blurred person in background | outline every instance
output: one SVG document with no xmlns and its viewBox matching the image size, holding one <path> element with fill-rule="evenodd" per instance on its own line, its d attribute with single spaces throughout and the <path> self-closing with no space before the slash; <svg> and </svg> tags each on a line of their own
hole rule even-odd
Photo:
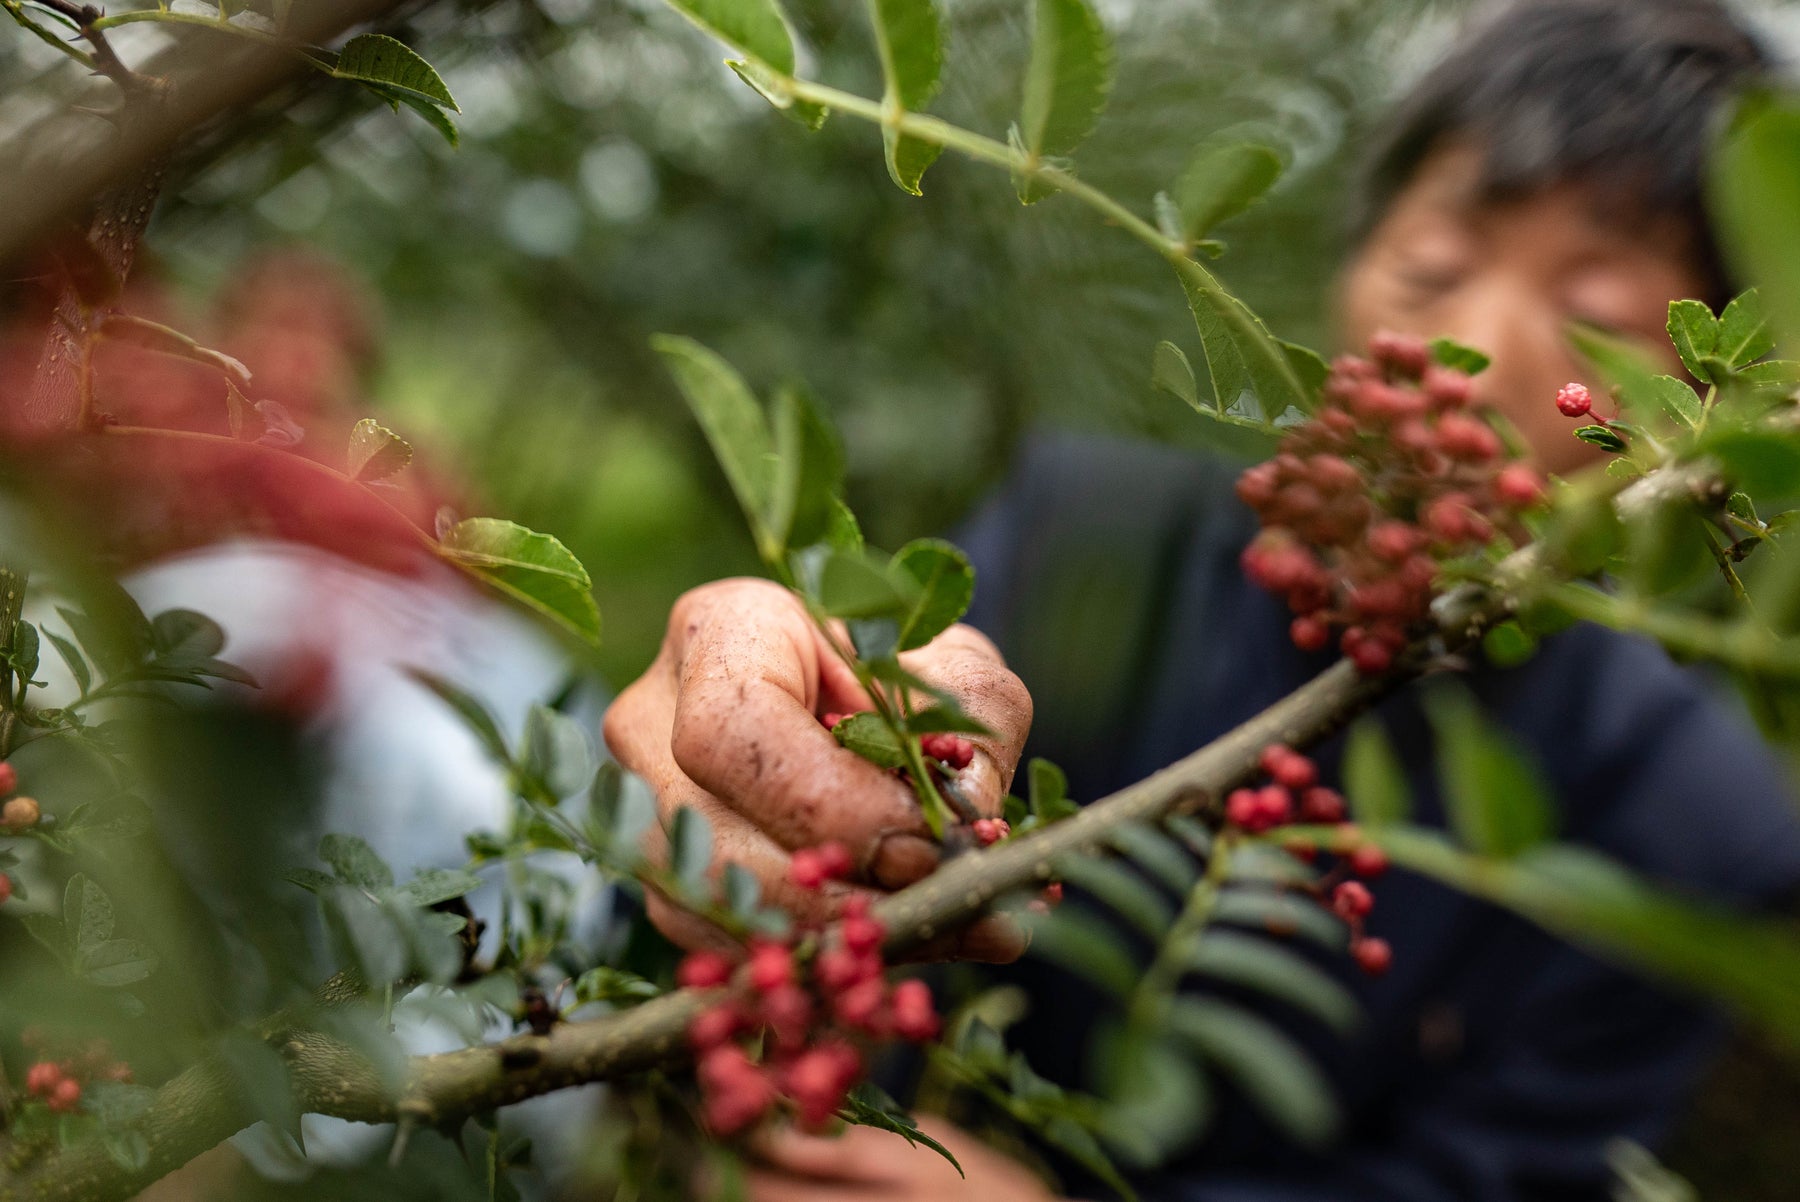
<svg viewBox="0 0 1800 1202">
<path fill-rule="evenodd" d="M 1475 390 L 1523 433 L 1543 469 L 1568 473 L 1592 457 L 1551 403 L 1561 385 L 1590 375 L 1564 334 L 1577 320 L 1627 337 L 1679 373 L 1663 331 L 1670 300 L 1694 296 L 1719 306 L 1732 292 L 1701 202 L 1706 153 L 1739 91 L 1773 72 L 1769 57 L 1726 8 L 1712 0 L 1526 0 L 1487 15 L 1401 105 L 1373 160 L 1356 246 L 1337 283 L 1341 344 L 1357 349 L 1378 331 L 1455 338 L 1494 357 Z M 1368 1018 L 1347 1041 L 1286 1022 L 1325 1067 L 1345 1119 L 1337 1141 L 1321 1151 L 1293 1147 L 1236 1094 L 1221 1095 L 1213 1128 L 1142 1193 L 1159 1202 L 1605 1198 L 1612 1140 L 1655 1144 L 1667 1131 L 1722 1033 L 1717 1017 L 1478 902 L 1398 871 L 1384 879 L 1372 930 L 1393 945 L 1393 971 L 1356 988 Z M 1285 607 L 1243 580 L 1237 560 L 1255 525 L 1231 494 L 1231 467 L 1164 448 L 1046 438 L 1026 446 L 1013 475 L 961 534 L 982 584 L 969 619 L 917 653 L 911 666 L 994 730 L 958 783 L 988 813 L 996 813 L 1025 747 L 1063 765 L 1075 797 L 1099 798 L 1215 738 L 1297 687 L 1329 662 L 1289 643 Z M 832 657 L 790 594 L 763 582 L 726 581 L 689 592 L 675 606 L 658 660 L 609 710 L 604 734 L 619 760 L 651 783 L 666 814 L 685 804 L 708 814 L 724 857 L 749 865 L 784 905 L 825 906 L 785 886 L 788 852 L 834 838 L 851 845 L 868 888 L 897 889 L 931 871 L 936 853 L 904 787 L 838 746 L 813 715 L 844 700 Z M 1482 708 L 1538 760 L 1555 791 L 1563 833 L 1676 888 L 1738 906 L 1768 905 L 1800 886 L 1800 823 L 1781 769 L 1742 716 L 1646 642 L 1584 625 L 1549 638 L 1526 666 L 1469 675 Z M 940 1123 L 968 1178 L 884 1133 L 855 1129 L 836 1141 L 785 1133 L 769 1142 L 749 1192 L 759 1202 L 981 1198 L 983 1202 L 1030 1202 L 1051 1196 L 1029 1170 Z M 1028 960 L 998 975 L 1023 985 L 1035 1008 L 1008 1035 L 1041 1073 L 1076 1085 L 1105 1003 L 1073 978 Z M 1379 714 L 1412 779 L 1419 822 L 1445 822 L 1429 727 L 1417 690 L 1386 703 Z M 946 952 L 1006 962 L 1024 950 L 1020 932 L 990 917 Z M 665 932 L 687 946 L 704 937 L 677 913 L 652 910 Z M 1341 747 L 1319 754 L 1327 780 L 1336 776 Z"/>
</svg>

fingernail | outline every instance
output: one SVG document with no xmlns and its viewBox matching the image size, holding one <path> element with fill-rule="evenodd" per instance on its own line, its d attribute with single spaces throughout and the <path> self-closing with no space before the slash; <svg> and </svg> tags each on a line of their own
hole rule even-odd
<svg viewBox="0 0 1800 1202">
<path fill-rule="evenodd" d="M 881 837 L 869 862 L 867 873 L 870 880 L 881 888 L 892 890 L 899 889 L 916 882 L 934 871 L 939 861 L 939 850 L 936 844 L 918 835 L 895 833 Z"/>
</svg>

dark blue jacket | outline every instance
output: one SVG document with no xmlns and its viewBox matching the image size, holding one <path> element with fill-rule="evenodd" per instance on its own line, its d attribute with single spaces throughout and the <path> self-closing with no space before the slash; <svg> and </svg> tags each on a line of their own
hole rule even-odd
<svg viewBox="0 0 1800 1202">
<path fill-rule="evenodd" d="M 1393 943 L 1394 970 L 1373 983 L 1337 967 L 1367 1007 L 1367 1021 L 1347 1040 L 1289 1024 L 1321 1056 L 1346 1118 L 1341 1142 L 1320 1156 L 1291 1147 L 1246 1104 L 1226 1096 L 1210 1133 L 1144 1192 L 1165 1202 L 1543 1200 L 1607 1197 L 1606 1142 L 1618 1136 L 1653 1145 L 1667 1129 L 1716 1044 L 1721 1024 L 1704 1006 L 1653 987 L 1499 910 L 1398 870 L 1380 880 L 1370 930 Z M 995 638 L 1035 697 L 1038 714 L 1029 751 L 1062 764 L 1079 799 L 1100 797 L 1203 745 L 1300 685 L 1329 661 L 1292 648 L 1283 606 L 1243 580 L 1236 557 L 1254 527 L 1231 493 L 1232 468 L 1188 451 L 1055 436 L 1027 446 L 1009 482 L 959 534 L 977 566 L 977 602 L 969 620 Z M 1748 721 L 1692 674 L 1644 641 L 1583 625 L 1551 637 L 1524 667 L 1472 672 L 1467 681 L 1488 714 L 1535 755 L 1558 795 L 1562 838 L 1600 850 L 1664 885 L 1732 903 L 1765 904 L 1800 886 L 1800 827 L 1784 776 Z M 1012 972 L 1041 1003 L 1012 1037 L 1045 1076 L 1080 1085 L 1087 1040 L 1103 1002 L 1069 978 L 1029 960 Z M 1429 732 L 1412 689 L 1379 711 L 1413 778 L 1417 821 L 1444 824 Z M 1318 755 L 1328 778 L 1335 777 L 1340 748 L 1327 744 Z"/>
</svg>

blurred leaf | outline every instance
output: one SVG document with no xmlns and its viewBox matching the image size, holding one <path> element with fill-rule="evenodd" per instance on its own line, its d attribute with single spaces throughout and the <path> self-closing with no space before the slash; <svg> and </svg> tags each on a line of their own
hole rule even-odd
<svg viewBox="0 0 1800 1202">
<path fill-rule="evenodd" d="M 1186 355 L 1178 346 L 1165 340 L 1159 342 L 1155 348 L 1151 384 L 1198 409 L 1201 405 L 1196 378 Z"/>
<path fill-rule="evenodd" d="M 1535 655 L 1539 645 L 1538 639 L 1529 633 L 1519 621 L 1507 621 L 1494 626 L 1482 638 L 1482 652 L 1487 661 L 1495 667 L 1506 668 L 1518 667 L 1527 662 Z"/>
<path fill-rule="evenodd" d="M 848 1122 L 891 1132 L 904 1138 L 909 1145 L 923 1145 L 933 1150 L 955 1167 L 960 1176 L 967 1177 L 955 1156 L 940 1143 L 920 1130 L 911 1116 L 889 1095 L 876 1084 L 865 1080 L 850 1091 L 838 1113 Z"/>
<path fill-rule="evenodd" d="M 1142 868 L 1178 897 L 1185 895 L 1193 886 L 1198 876 L 1198 868 L 1194 859 L 1177 841 L 1152 826 L 1134 822 L 1120 825 L 1107 832 L 1106 839 L 1108 844 Z"/>
<path fill-rule="evenodd" d="M 907 573 L 917 584 L 920 593 L 901 622 L 898 648 L 903 651 L 922 647 L 963 616 L 972 600 L 974 591 L 974 571 L 966 555 L 951 543 L 935 539 L 920 539 L 907 544 L 895 554 L 893 562 L 897 570 Z"/>
<path fill-rule="evenodd" d="M 111 939 L 115 928 L 115 917 L 111 900 L 103 889 L 84 874 L 78 873 L 68 881 L 64 891 L 63 916 L 65 927 L 73 936 L 73 949 L 79 952 Z"/>
<path fill-rule="evenodd" d="M 81 694 L 86 695 L 92 684 L 92 678 L 86 661 L 77 648 L 68 640 L 45 628 L 43 633 L 50 641 L 69 670 Z"/>
<path fill-rule="evenodd" d="M 760 901 L 761 895 L 760 884 L 755 875 L 738 862 L 733 861 L 726 864 L 722 876 L 724 897 L 727 907 L 735 914 L 741 917 L 748 917 L 754 913 Z"/>
<path fill-rule="evenodd" d="M 965 734 L 984 735 L 994 733 L 983 724 L 961 710 L 959 706 L 941 703 L 931 707 L 917 710 L 908 721 L 908 729 L 916 734 L 944 732 Z"/>
<path fill-rule="evenodd" d="M 310 892 L 317 894 L 323 893 L 335 887 L 340 883 L 336 877 L 320 870 L 304 868 L 285 869 L 281 874 L 284 879 Z"/>
<path fill-rule="evenodd" d="M 922 111 L 937 91 L 943 56 L 942 33 L 934 0 L 867 0 L 884 77 L 884 104 L 911 112 Z M 884 122 L 882 129 L 886 159 L 891 178 L 903 190 L 918 196 L 921 175 L 941 153 L 940 145 L 901 135 L 898 130 Z"/>
<path fill-rule="evenodd" d="M 1261 938 L 1222 929 L 1208 929 L 1202 934 L 1186 964 L 1188 970 L 1255 990 L 1309 1014 L 1340 1033 L 1354 1027 L 1362 1016 L 1359 1006 L 1346 988 L 1314 965 L 1288 949 Z"/>
<path fill-rule="evenodd" d="M 892 618 L 904 622 L 919 600 L 918 584 L 910 573 L 900 574 L 890 570 L 890 565 L 866 553 L 827 551 L 819 571 L 817 601 L 830 616 L 854 619 Z"/>
<path fill-rule="evenodd" d="M 331 833 L 319 840 L 318 855 L 333 869 L 339 880 L 348 885 L 373 892 L 393 888 L 394 876 L 391 869 L 366 841 L 354 835 Z"/>
<path fill-rule="evenodd" d="M 1215 924 L 1227 923 L 1247 927 L 1280 937 L 1303 936 L 1331 950 L 1341 950 L 1347 942 L 1346 928 L 1338 919 L 1312 901 L 1285 891 L 1267 888 L 1230 887 L 1223 890 L 1214 904 L 1211 918 Z"/>
<path fill-rule="evenodd" d="M 300 1109 L 287 1062 L 277 1050 L 245 1031 L 230 1031 L 218 1039 L 215 1051 L 243 1104 L 254 1117 L 287 1136 L 303 1147 Z"/>
<path fill-rule="evenodd" d="M 810 544 L 825 536 L 833 522 L 844 477 L 844 457 L 835 433 L 821 416 L 809 392 L 797 385 L 788 385 L 776 392 L 774 414 L 774 443 L 777 459 L 766 527 L 773 542 L 782 546 Z M 778 551 L 769 562 L 778 562 L 781 556 Z"/>
<path fill-rule="evenodd" d="M 1549 792 L 1537 768 L 1504 732 L 1491 724 L 1467 690 L 1445 683 L 1436 686 L 1426 707 L 1437 741 L 1437 765 L 1452 829 L 1473 852 L 1499 857 L 1513 857 L 1554 836 L 1555 816 Z"/>
<path fill-rule="evenodd" d="M 1711 379 L 1706 360 L 1717 350 L 1720 333 L 1720 323 L 1706 304 L 1696 300 L 1684 299 L 1671 302 L 1668 311 L 1667 329 L 1674 346 L 1687 369 L 1697 380 Z"/>
<path fill-rule="evenodd" d="M 480 878 L 467 871 L 436 868 L 426 868 L 418 871 L 412 879 L 399 887 L 398 894 L 416 906 L 429 907 L 473 892 L 482 885 Z"/>
<path fill-rule="evenodd" d="M 1032 813 L 1044 822 L 1052 822 L 1071 815 L 1078 811 L 1079 806 L 1068 798 L 1066 776 L 1060 767 L 1043 757 L 1034 757 L 1028 764 L 1029 801 Z"/>
<path fill-rule="evenodd" d="M 1092 855 L 1073 855 L 1058 858 L 1053 865 L 1057 876 L 1094 896 L 1103 906 L 1126 919 L 1153 941 L 1163 938 L 1174 919 L 1173 909 L 1167 897 L 1134 872 L 1117 862 Z"/>
<path fill-rule="evenodd" d="M 394 38 L 378 34 L 364 34 L 350 40 L 338 54 L 332 73 L 339 78 L 378 84 L 412 93 L 427 101 L 461 112 L 455 100 L 434 68 L 414 51 Z"/>
<path fill-rule="evenodd" d="M 1030 954 L 1084 978 L 1121 999 L 1130 996 L 1140 972 L 1139 966 L 1112 925 L 1095 913 L 1077 906 L 1063 905 L 1047 916 L 1038 916 L 1029 923 L 1032 934 L 1028 949 Z"/>
<path fill-rule="evenodd" d="M 767 527 L 766 515 L 774 511 L 777 463 L 774 442 L 764 414 L 749 386 L 724 358 L 692 339 L 671 335 L 653 335 L 650 344 L 661 355 L 699 423 L 716 458 L 751 525 L 760 552 L 766 560 L 778 553 L 783 541 Z"/>
<path fill-rule="evenodd" d="M 862 712 L 850 715 L 836 725 L 831 732 L 842 746 L 879 767 L 886 769 L 905 766 L 906 762 L 904 749 L 885 721 L 874 712 Z"/>
<path fill-rule="evenodd" d="M 559 799 L 570 796 L 588 784 L 595 769 L 583 725 L 566 714 L 540 704 L 534 704 L 527 713 L 520 759 L 524 770 L 544 785 L 552 797 Z"/>
<path fill-rule="evenodd" d="M 370 988 L 380 990 L 404 974 L 411 957 L 408 942 L 387 909 L 359 888 L 340 886 L 321 897 L 322 909 L 340 955 L 352 959 Z"/>
<path fill-rule="evenodd" d="M 1201 150 L 1182 173 L 1172 192 L 1181 220 L 1181 233 L 1184 241 L 1191 244 L 1208 236 L 1216 227 L 1243 212 L 1263 197 L 1281 175 L 1284 166 L 1280 156 L 1267 146 L 1245 143 L 1212 146 Z"/>
<path fill-rule="evenodd" d="M 1776 359 L 1755 363 L 1740 370 L 1734 378 L 1736 382 L 1760 390 L 1779 392 L 1783 394 L 1791 393 L 1800 383 L 1800 361 Z"/>
<path fill-rule="evenodd" d="M 1102 1137 L 1139 1168 L 1160 1166 L 1172 1153 L 1194 1139 L 1212 1116 L 1213 1100 L 1206 1077 L 1195 1062 L 1182 1048 L 1152 1032 L 1112 1030 L 1099 1040 L 1097 1062 L 1106 1076 L 1106 1107 L 1102 1117 Z"/>
<path fill-rule="evenodd" d="M 1294 1141 L 1310 1148 L 1322 1145 L 1338 1125 L 1334 1090 L 1318 1069 L 1289 1037 L 1268 1022 L 1234 1006 L 1210 998 L 1177 997 L 1171 1002 L 1166 1028 L 1228 1074 L 1247 1096 Z"/>
<path fill-rule="evenodd" d="M 692 807 L 682 806 L 675 811 L 668 833 L 671 869 L 695 897 L 704 897 L 706 893 L 706 874 L 713 856 L 713 835 L 711 825 L 704 815 Z"/>
<path fill-rule="evenodd" d="M 79 948 L 74 957 L 73 966 L 76 974 L 87 983 L 100 987 L 115 988 L 134 983 L 151 975 L 160 960 L 157 955 L 146 943 L 131 939 L 110 939 Z"/>
<path fill-rule="evenodd" d="M 1568 336 L 1578 353 L 1592 364 L 1610 386 L 1616 389 L 1624 406 L 1638 421 L 1648 423 L 1655 414 L 1665 411 L 1669 403 L 1658 380 L 1660 373 L 1655 362 L 1641 346 L 1597 328 L 1575 325 L 1570 328 Z"/>
<path fill-rule="evenodd" d="M 1403 766 L 1387 737 L 1385 729 L 1377 719 L 1365 718 L 1352 727 L 1347 740 L 1343 770 L 1347 801 L 1357 822 L 1372 826 L 1403 823 L 1409 820 L 1412 805 L 1410 785 Z"/>
<path fill-rule="evenodd" d="M 1129 1202 L 1135 1202 L 1137 1194 L 1121 1176 L 1092 1133 L 1068 1114 L 1052 1116 L 1044 1125 L 1040 1133 L 1043 1139 L 1099 1178 L 1109 1187 Z"/>
<path fill-rule="evenodd" d="M 406 674 L 437 696 L 452 708 L 495 760 L 501 763 L 510 763 L 510 755 L 505 739 L 494 719 L 483 704 L 471 694 L 446 679 L 419 668 L 405 667 Z"/>
<path fill-rule="evenodd" d="M 1708 199 L 1722 241 L 1740 277 L 1755 281 L 1783 341 L 1791 342 L 1800 337 L 1800 229 L 1791 218 L 1800 208 L 1800 106 L 1791 99 L 1758 93 L 1744 101 L 1732 128 L 1714 153 Z"/>
<path fill-rule="evenodd" d="M 1713 422 L 1701 437 L 1698 449 L 1719 459 L 1730 481 L 1761 503 L 1800 495 L 1800 435 L 1790 430 L 1727 422 Z"/>
<path fill-rule="evenodd" d="M 779 72 L 791 74 L 794 68 L 794 54 L 791 36 L 776 0 L 666 0 L 706 32 L 740 51 L 754 56 Z"/>
<path fill-rule="evenodd" d="M 552 619 L 590 644 L 599 643 L 600 617 L 587 570 L 565 546 L 555 538 L 503 519 L 475 518 L 459 521 L 440 542 L 450 559 L 509 596 Z"/>
<path fill-rule="evenodd" d="M 225 647 L 226 637 L 218 623 L 202 614 L 187 609 L 173 609 L 158 613 L 151 623 L 153 647 L 163 656 L 190 659 L 205 659 L 216 655 Z"/>
<path fill-rule="evenodd" d="M 1048 156 L 1068 155 L 1092 132 L 1111 88 L 1115 63 L 1113 48 L 1102 21 L 1088 0 L 1036 0 L 1031 52 L 1026 71 L 1019 129 L 1020 142 L 1029 162 L 1036 163 Z M 1019 197 L 1028 204 L 1049 192 L 1033 178 L 1019 177 Z"/>
<path fill-rule="evenodd" d="M 1487 370 L 1491 363 L 1491 358 L 1483 352 L 1446 337 L 1441 337 L 1433 340 L 1430 344 L 1433 359 L 1440 364 L 1472 376 L 1476 376 Z"/>
<path fill-rule="evenodd" d="M 372 418 L 363 418 L 353 427 L 348 454 L 348 469 L 352 478 L 362 481 L 380 480 L 399 472 L 410 464 L 414 453 L 410 444 Z"/>
</svg>

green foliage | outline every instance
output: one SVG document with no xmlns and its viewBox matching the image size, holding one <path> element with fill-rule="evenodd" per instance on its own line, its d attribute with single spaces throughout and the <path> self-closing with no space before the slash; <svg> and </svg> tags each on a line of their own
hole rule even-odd
<svg viewBox="0 0 1800 1202">
<path fill-rule="evenodd" d="M 1433 359 L 1438 363 L 1473 376 L 1483 373 L 1491 364 L 1491 358 L 1485 353 L 1446 337 L 1440 337 L 1433 340 L 1430 344 Z"/>
<path fill-rule="evenodd" d="M 1411 814 L 1411 790 L 1403 767 L 1379 721 L 1371 718 L 1360 721 L 1351 728 L 1347 742 L 1343 770 L 1346 798 L 1356 821 L 1368 827 L 1405 823 Z"/>
<path fill-rule="evenodd" d="M 1093 131 L 1112 86 L 1115 67 L 1114 49 L 1104 26 L 1089 0 L 1037 0 L 1030 58 L 1026 70 L 1020 117 L 1013 137 L 1028 166 L 1071 153 Z M 1016 181 L 1021 201 L 1031 204 L 1051 191 L 1034 178 L 1021 174 Z"/>
<path fill-rule="evenodd" d="M 600 635 L 600 617 L 587 570 L 560 541 L 507 520 L 474 517 L 457 523 L 441 536 L 440 545 L 445 557 L 506 595 L 545 616 L 584 641 L 596 645 Z"/>
<path fill-rule="evenodd" d="M 1754 95 L 1747 99 L 1715 156 L 1709 190 L 1710 205 L 1729 256 L 1742 277 L 1756 281 L 1778 333 L 1790 341 L 1800 336 L 1800 231 L 1790 218 L 1800 204 L 1800 105 L 1791 97 Z"/>
<path fill-rule="evenodd" d="M 1171 1003 L 1166 1025 L 1171 1036 L 1185 1044 L 1229 1076 L 1264 1113 L 1298 1143 L 1317 1147 L 1337 1130 L 1338 1116 L 1332 1088 L 1305 1053 L 1275 1026 L 1237 1006 L 1207 997 L 1180 997 Z"/>
<path fill-rule="evenodd" d="M 1549 839 L 1554 834 L 1554 813 L 1548 790 L 1537 767 L 1530 762 L 1523 751 L 1485 719 L 1478 705 L 1465 689 L 1445 683 L 1435 687 L 1427 710 L 1437 741 L 1438 765 L 1452 828 L 1465 845 L 1477 853 L 1502 858 L 1516 856 Z"/>
<path fill-rule="evenodd" d="M 943 34 L 934 0 L 866 0 L 885 79 L 884 104 L 897 113 L 922 110 L 937 92 L 943 59 Z M 885 155 L 890 176 L 898 187 L 914 195 L 920 195 L 920 178 L 942 151 L 941 145 L 902 135 L 894 125 L 884 122 L 882 129 Z"/>
<path fill-rule="evenodd" d="M 363 418 L 353 427 L 348 456 L 348 470 L 352 478 L 365 481 L 382 480 L 397 473 L 409 465 L 413 457 L 412 447 L 404 439 L 371 418 Z"/>
<path fill-rule="evenodd" d="M 1173 202 L 1180 220 L 1176 235 L 1184 245 L 1193 245 L 1208 237 L 1216 227 L 1247 210 L 1264 196 L 1280 176 L 1284 166 L 1280 155 L 1266 146 L 1241 143 L 1216 145 L 1201 150 L 1178 179 L 1173 190 Z"/>
</svg>

